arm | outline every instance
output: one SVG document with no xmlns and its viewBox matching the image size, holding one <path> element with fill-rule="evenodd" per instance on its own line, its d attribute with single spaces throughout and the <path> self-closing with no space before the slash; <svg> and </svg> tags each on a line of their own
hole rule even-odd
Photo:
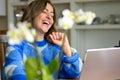
<svg viewBox="0 0 120 80">
<path fill-rule="evenodd" d="M 51 32 L 53 33 L 49 35 L 53 43 L 62 47 L 64 54 L 70 57 L 72 56 L 73 52 L 72 53 L 71 48 L 67 37 L 64 33 L 58 32 Z"/>
<path fill-rule="evenodd" d="M 24 65 L 22 59 L 22 49 L 20 45 L 16 45 L 12 46 L 8 46 L 7 51 L 8 51 L 6 55 L 6 61 L 3 69 L 4 75 L 3 79 L 4 78 L 3 80 L 27 80 L 25 72 Z"/>
<path fill-rule="evenodd" d="M 50 34 L 50 37 L 54 44 L 58 45 L 62 47 L 64 53 L 61 55 L 63 55 L 62 58 L 60 67 L 61 67 L 59 75 L 59 78 L 79 78 L 80 76 L 81 69 L 82 65 L 82 62 L 79 56 L 79 55 L 76 50 L 71 48 L 67 37 L 64 33 L 56 32 L 52 32 L 54 33 Z"/>
<path fill-rule="evenodd" d="M 65 78 L 63 79 L 68 78 L 79 78 L 80 76 L 82 65 L 82 61 L 79 56 L 79 55 L 76 51 L 76 50 L 71 48 L 72 52 L 74 53 L 73 56 L 69 57 L 63 54 L 61 67 L 59 75 L 59 78 Z"/>
</svg>

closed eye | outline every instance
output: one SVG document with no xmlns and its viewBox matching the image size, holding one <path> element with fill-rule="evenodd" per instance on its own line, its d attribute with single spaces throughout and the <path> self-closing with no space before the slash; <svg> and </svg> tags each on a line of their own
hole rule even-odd
<svg viewBox="0 0 120 80">
<path fill-rule="evenodd" d="M 54 17 L 54 13 L 53 12 L 49 12 L 49 10 L 48 9 L 44 9 L 43 12 L 44 13 L 48 14 L 53 18 Z"/>
</svg>

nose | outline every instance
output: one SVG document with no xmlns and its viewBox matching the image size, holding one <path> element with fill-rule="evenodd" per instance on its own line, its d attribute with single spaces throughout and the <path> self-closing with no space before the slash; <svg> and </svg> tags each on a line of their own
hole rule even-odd
<svg viewBox="0 0 120 80">
<path fill-rule="evenodd" d="M 52 19 L 53 18 L 49 12 L 48 13 L 47 11 L 46 16 L 48 19 Z"/>
<path fill-rule="evenodd" d="M 46 17 L 49 19 L 52 19 L 52 16 L 49 14 L 48 13 Z"/>
</svg>

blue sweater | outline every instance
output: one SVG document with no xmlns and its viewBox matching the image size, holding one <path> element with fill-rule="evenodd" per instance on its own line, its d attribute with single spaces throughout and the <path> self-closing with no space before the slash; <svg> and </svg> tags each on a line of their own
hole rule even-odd
<svg viewBox="0 0 120 80">
<path fill-rule="evenodd" d="M 34 46 L 32 44 L 25 41 L 23 41 L 21 45 L 10 45 L 7 47 L 6 60 L 5 64 L 2 71 L 2 77 L 3 79 L 1 80 L 27 80 L 24 64 L 28 57 L 36 57 L 36 54 Z M 62 60 L 61 68 L 60 72 L 58 76 L 60 77 L 58 78 L 79 78 L 80 76 L 81 69 L 82 65 L 82 62 L 80 58 L 78 53 L 77 53 L 75 49 L 71 48 L 72 52 L 74 53 L 72 57 L 70 57 L 66 56 L 63 52 L 62 57 L 62 58 L 61 62 Z M 48 42 L 47 40 L 43 40 L 43 41 L 36 42 L 37 46 L 38 49 L 41 54 L 39 55 L 41 55 L 43 60 L 46 66 L 47 65 L 56 57 L 58 57 L 59 54 L 61 49 L 59 46 L 53 44 Z"/>
</svg>

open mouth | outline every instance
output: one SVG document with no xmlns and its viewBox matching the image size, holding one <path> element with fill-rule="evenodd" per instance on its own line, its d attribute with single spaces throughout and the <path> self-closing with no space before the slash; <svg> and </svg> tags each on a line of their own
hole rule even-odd
<svg viewBox="0 0 120 80">
<path fill-rule="evenodd" d="M 43 24 L 47 25 L 51 24 L 47 21 L 43 21 Z"/>
</svg>

